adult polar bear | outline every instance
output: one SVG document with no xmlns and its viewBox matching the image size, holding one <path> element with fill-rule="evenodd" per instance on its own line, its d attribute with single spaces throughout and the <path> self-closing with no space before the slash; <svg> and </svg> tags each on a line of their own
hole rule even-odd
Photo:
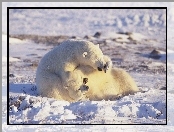
<svg viewBox="0 0 174 132">
<path fill-rule="evenodd" d="M 51 97 L 61 100 L 66 100 L 71 102 L 89 98 L 89 100 L 93 100 L 110 99 L 115 98 L 121 94 L 128 94 L 133 92 L 138 91 L 138 89 L 134 81 L 129 74 L 124 71 L 119 69 L 111 68 L 111 62 L 110 57 L 104 56 L 98 45 L 94 45 L 94 44 L 88 41 L 78 40 L 69 40 L 64 42 L 45 55 L 40 62 L 37 70 L 36 77 L 36 84 L 39 92 L 42 96 Z M 89 90 L 85 86 L 83 83 L 83 78 L 88 78 L 88 82 Z M 105 71 L 105 72 L 102 72 L 102 68 Z M 108 70 L 106 73 L 107 68 Z"/>
<path fill-rule="evenodd" d="M 74 100 L 79 100 L 82 96 L 83 94 L 82 91 L 78 89 L 86 86 L 83 83 L 83 78 L 74 72 L 74 71 L 78 66 L 82 65 L 89 66 L 94 69 L 101 71 L 104 67 L 106 64 L 105 60 L 104 60 L 102 51 L 100 50 L 99 45 L 95 45 L 92 43 L 87 41 L 79 40 L 75 40 L 71 39 L 73 40 L 68 40 L 63 42 L 63 43 L 56 47 L 45 55 L 41 60 L 37 69 L 36 76 L 36 83 L 38 90 L 39 93 L 43 96 L 52 97 L 69 101 Z"/>
</svg>

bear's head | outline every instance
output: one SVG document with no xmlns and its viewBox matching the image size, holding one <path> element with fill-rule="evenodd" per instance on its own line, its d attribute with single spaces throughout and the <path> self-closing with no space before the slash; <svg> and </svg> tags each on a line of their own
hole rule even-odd
<svg viewBox="0 0 174 132">
<path fill-rule="evenodd" d="M 94 45 L 93 43 L 89 42 L 88 42 L 86 46 L 81 49 L 84 49 L 80 51 L 83 51 L 79 54 L 81 54 L 79 58 L 78 58 L 81 64 L 86 65 L 88 65 L 100 71 L 102 71 L 103 67 L 104 69 L 105 62 L 103 56 L 103 54 L 100 48 L 99 49 L 99 45 Z"/>
</svg>

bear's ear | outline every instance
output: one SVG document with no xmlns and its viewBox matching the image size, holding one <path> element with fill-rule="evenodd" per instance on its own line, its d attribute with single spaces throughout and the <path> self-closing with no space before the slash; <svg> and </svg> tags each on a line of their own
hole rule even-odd
<svg viewBox="0 0 174 132">
<path fill-rule="evenodd" d="M 86 57 L 87 56 L 87 52 L 84 52 L 83 55 L 83 57 Z"/>
</svg>

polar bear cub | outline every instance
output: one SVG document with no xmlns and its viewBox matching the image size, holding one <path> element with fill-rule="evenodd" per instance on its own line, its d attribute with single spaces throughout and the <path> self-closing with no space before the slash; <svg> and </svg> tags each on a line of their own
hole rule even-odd
<svg viewBox="0 0 174 132">
<path fill-rule="evenodd" d="M 94 69 L 89 66 L 80 66 L 76 68 L 75 72 L 79 74 L 84 78 L 88 78 L 88 82 L 86 84 L 89 88 L 86 93 L 85 92 L 84 98 L 95 101 L 103 100 L 114 100 L 122 96 L 129 95 L 127 94 L 132 94 L 139 91 L 139 90 L 135 82 L 131 76 L 125 71 L 123 69 L 117 68 L 112 68 L 112 62 L 108 56 L 104 56 L 105 61 L 108 62 L 109 62 L 109 66 L 107 70 L 107 72 L 100 72 L 95 69 Z"/>
<path fill-rule="evenodd" d="M 61 98 L 59 99 L 72 100 L 76 100 L 80 99 L 83 95 L 83 93 L 78 89 L 84 87 L 84 81 L 82 76 L 80 76 L 74 72 L 75 69 L 81 65 L 88 66 L 98 71 L 102 71 L 102 69 L 106 69 L 106 64 L 109 64 L 104 60 L 104 56 L 98 45 L 94 45 L 94 44 L 88 41 L 70 39 L 72 40 L 69 40 L 65 41 L 46 54 L 41 60 L 38 66 L 36 74 L 36 83 L 38 90 L 39 93 L 43 96 Z"/>
</svg>

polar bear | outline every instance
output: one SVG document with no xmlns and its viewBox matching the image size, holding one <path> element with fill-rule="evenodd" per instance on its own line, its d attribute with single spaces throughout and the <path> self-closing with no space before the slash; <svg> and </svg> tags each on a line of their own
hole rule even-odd
<svg viewBox="0 0 174 132">
<path fill-rule="evenodd" d="M 100 72 L 93 68 L 89 66 L 80 66 L 76 68 L 75 72 L 84 78 L 88 78 L 88 82 L 86 84 L 89 88 L 87 91 L 85 88 L 86 93 L 84 95 L 83 99 L 94 101 L 105 100 L 114 100 L 122 96 L 129 95 L 127 94 L 132 94 L 139 91 L 139 90 L 135 82 L 131 76 L 124 70 L 119 68 L 112 68 L 112 62 L 108 56 L 104 56 L 105 61 L 110 62 L 107 72 Z"/>
<path fill-rule="evenodd" d="M 36 73 L 36 84 L 38 91 L 42 96 L 53 97 L 59 99 L 67 100 L 68 101 L 75 100 L 75 101 L 80 99 L 83 97 L 83 93 L 80 89 L 84 87 L 88 87 L 84 85 L 84 78 L 77 73 L 73 71 L 80 65 L 88 66 L 98 71 L 102 71 L 102 69 L 106 71 L 109 62 L 105 62 L 103 53 L 99 47 L 99 45 L 95 45 L 91 42 L 82 40 L 76 40 L 72 39 L 63 42 L 45 55 L 41 60 L 38 66 Z"/>
<path fill-rule="evenodd" d="M 38 66 L 36 74 L 36 82 L 37 88 L 39 92 L 42 96 L 51 97 L 60 100 L 65 100 L 71 102 L 82 100 L 113 100 L 121 95 L 125 95 L 133 93 L 139 91 L 133 78 L 125 71 L 121 69 L 117 68 L 112 68 L 112 63 L 111 59 L 107 56 L 103 55 L 103 54 L 98 45 L 94 45 L 94 44 L 88 41 L 76 40 L 69 40 L 64 42 L 45 55 L 41 60 Z"/>
</svg>

